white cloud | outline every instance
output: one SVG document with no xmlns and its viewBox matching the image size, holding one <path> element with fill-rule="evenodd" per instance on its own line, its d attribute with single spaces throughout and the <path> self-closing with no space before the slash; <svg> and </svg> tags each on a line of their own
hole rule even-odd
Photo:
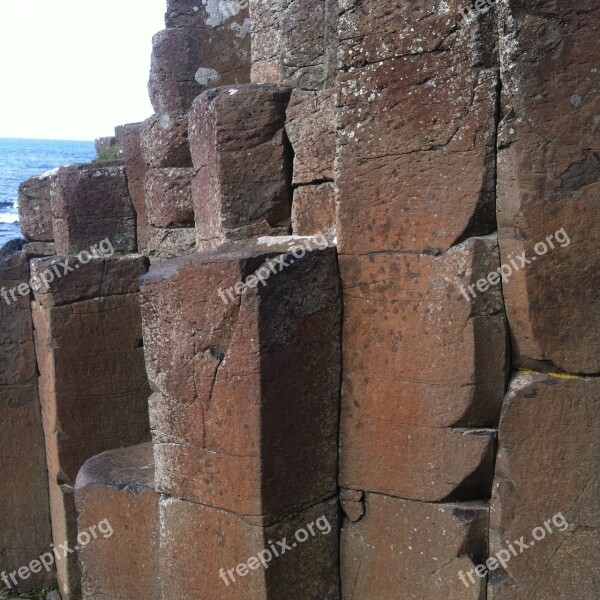
<svg viewBox="0 0 600 600">
<path fill-rule="evenodd" d="M 23 137 L 53 139 L 88 139 L 111 134 L 115 125 L 142 120 L 152 113 L 147 91 L 152 35 L 164 27 L 165 0 L 103 0 L 99 3 L 88 0 L 0 0 L 0 137 Z"/>
</svg>

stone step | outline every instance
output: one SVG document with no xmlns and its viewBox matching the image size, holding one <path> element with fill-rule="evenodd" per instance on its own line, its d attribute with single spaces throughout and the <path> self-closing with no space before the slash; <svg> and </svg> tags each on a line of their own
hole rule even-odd
<svg viewBox="0 0 600 600">
<path fill-rule="evenodd" d="M 151 442 L 131 447 L 109 450 L 86 461 L 77 477 L 74 494 L 78 515 L 78 553 L 81 566 L 82 578 L 82 599 L 160 600 L 159 579 L 159 497 L 154 488 L 154 459 Z"/>
</svg>

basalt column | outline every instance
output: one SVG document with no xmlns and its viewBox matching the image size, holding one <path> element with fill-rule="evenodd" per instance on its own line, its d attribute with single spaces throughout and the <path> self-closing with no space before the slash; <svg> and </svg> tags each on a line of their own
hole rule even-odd
<svg viewBox="0 0 600 600">
<path fill-rule="evenodd" d="M 497 285 L 484 297 L 462 293 L 499 266 L 494 209 L 496 105 L 498 80 L 493 16 L 481 16 L 468 30 L 459 26 L 460 2 L 426 2 L 423 8 L 394 2 L 344 2 L 339 24 L 340 61 L 337 82 L 337 221 L 344 303 L 340 480 L 345 518 L 342 531 L 342 597 L 356 600 L 410 598 L 484 598 L 485 586 L 481 581 L 467 589 L 457 577 L 458 571 L 477 561 L 487 546 L 487 506 L 493 475 L 495 433 L 505 386 L 506 337 L 501 290 Z"/>
</svg>

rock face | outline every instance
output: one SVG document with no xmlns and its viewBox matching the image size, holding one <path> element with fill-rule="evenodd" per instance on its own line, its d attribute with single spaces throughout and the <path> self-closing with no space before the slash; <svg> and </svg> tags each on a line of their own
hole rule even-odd
<svg viewBox="0 0 600 600">
<path fill-rule="evenodd" d="M 149 168 L 164 168 L 175 167 L 179 168 L 192 167 L 192 163 L 189 146 L 188 135 L 188 114 L 184 112 L 154 114 L 151 118 L 144 122 L 141 134 L 142 155 L 146 164 Z"/>
<path fill-rule="evenodd" d="M 147 168 L 142 151 L 142 122 L 115 127 L 115 133 L 119 154 L 125 162 L 125 169 L 129 194 L 136 213 L 136 229 L 138 250 L 143 251 L 147 248 L 151 234 L 151 230 L 148 220 L 144 192 L 144 185 Z"/>
<path fill-rule="evenodd" d="M 115 136 L 109 137 L 103 137 L 95 139 L 95 149 L 97 157 L 101 157 L 102 153 L 112 148 L 117 146 L 117 142 Z"/>
<path fill-rule="evenodd" d="M 194 227 L 194 214 L 192 198 L 192 182 L 196 171 L 192 168 L 164 168 L 162 169 L 151 169 L 147 172 L 145 184 L 145 195 L 149 222 L 155 227 L 167 228 L 186 227 Z"/>
<path fill-rule="evenodd" d="M 53 170 L 36 177 L 31 178 L 21 183 L 19 187 L 18 203 L 19 207 L 19 220 L 23 234 L 30 241 L 50 242 L 54 240 L 53 216 L 51 206 L 51 185 L 56 178 L 57 170 Z"/>
<path fill-rule="evenodd" d="M 190 143 L 193 163 L 198 172 L 193 185 L 193 194 L 198 246 L 230 239 L 241 239 L 256 235 L 270 235 L 287 232 L 290 222 L 292 196 L 291 183 L 292 155 L 284 131 L 285 111 L 289 98 L 289 89 L 261 84 L 220 88 L 203 93 L 195 102 L 190 115 Z"/>
<path fill-rule="evenodd" d="M 160 492 L 253 517 L 256 522 L 271 522 L 296 507 L 306 506 L 334 493 L 336 486 L 340 311 L 337 267 L 333 249 L 319 249 L 312 238 L 313 250 L 297 259 L 273 237 L 273 249 L 252 244 L 178 260 L 153 268 L 144 280 L 142 303 L 148 374 L 157 392 L 150 403 L 157 469 L 157 488 Z M 288 267 L 280 271 L 278 256 L 287 257 Z M 314 423 L 309 432 L 297 426 L 302 421 Z M 234 291 L 240 287 L 245 280 L 250 284 L 240 296 Z"/>
<path fill-rule="evenodd" d="M 8 294 L 11 304 L 0 298 L 0 322 L 2 326 L 0 337 L 0 476 L 2 483 L 0 489 L 0 572 L 9 574 L 30 563 L 34 559 L 48 551 L 51 538 L 48 504 L 48 487 L 43 433 L 36 375 L 32 320 L 29 296 L 19 296 L 15 303 Z M 30 279 L 27 255 L 19 252 L 0 258 L 0 287 L 3 292 Z M 34 589 L 49 585 L 54 578 L 53 568 L 51 564 L 48 570 L 44 568 L 25 579 L 18 578 L 19 589 Z M 9 585 L 15 587 L 16 582 L 9 579 Z"/>
<path fill-rule="evenodd" d="M 356 522 L 344 521 L 341 536 L 341 557 L 342 597 L 384 600 L 436 598 L 485 600 L 485 582 L 481 579 L 468 590 L 457 576 L 461 570 L 466 571 L 473 567 L 473 561 L 485 556 L 487 550 L 488 508 L 484 503 L 432 504 L 402 500 L 398 498 L 369 493 L 365 499 L 365 516 Z"/>
<path fill-rule="evenodd" d="M 600 469 L 600 383 L 597 379 L 548 374 L 522 373 L 513 379 L 504 404 L 499 430 L 500 444 L 491 507 L 490 556 L 503 551 L 509 556 L 505 563 L 490 573 L 489 596 L 492 600 L 511 600 L 524 597 L 552 598 L 559 600 L 574 598 L 585 600 L 596 598 L 599 580 L 596 565 L 600 539 L 599 473 Z M 527 547 L 516 544 L 516 539 L 526 543 Z M 516 554 L 509 551 L 511 542 Z"/>
<path fill-rule="evenodd" d="M 79 472 L 75 487 L 75 498 L 78 514 L 78 528 L 82 542 L 87 539 L 83 532 L 87 532 L 91 538 L 88 543 L 80 545 L 79 556 L 82 569 L 82 592 L 84 598 L 132 598 L 133 589 L 138 597 L 150 600 L 160 600 L 158 551 L 159 537 L 159 496 L 154 489 L 154 462 L 152 444 L 146 443 L 137 446 L 108 451 L 88 460 Z"/>
<path fill-rule="evenodd" d="M 52 187 L 51 201 L 54 223 L 56 250 L 58 254 L 73 255 L 83 251 L 89 251 L 91 247 L 105 239 L 109 239 L 115 250 L 122 253 L 136 252 L 136 215 L 129 192 L 125 166 L 120 164 L 111 164 L 107 166 L 92 165 L 77 165 L 60 168 Z"/>
<path fill-rule="evenodd" d="M 600 303 L 597 292 L 600 282 L 597 260 L 600 237 L 597 226 L 600 210 L 597 199 L 600 192 L 599 160 L 600 146 L 600 80 L 597 75 L 600 63 L 596 48 L 600 25 L 593 2 L 584 2 L 576 14 L 566 3 L 559 6 L 542 3 L 540 9 L 523 10 L 517 2 L 507 1 L 502 4 L 501 24 L 502 110 L 504 116 L 499 132 L 498 181 L 498 216 L 502 261 L 510 265 L 511 257 L 518 267 L 504 287 L 516 361 L 518 366 L 591 374 L 600 372 L 600 339 L 596 333 L 600 325 Z"/>
<path fill-rule="evenodd" d="M 66 540 L 73 549 L 76 545 L 77 528 L 73 489 L 78 471 L 86 460 L 103 451 L 116 447 L 146 441 L 149 434 L 147 399 L 150 392 L 145 372 L 137 284 L 138 275 L 147 269 L 147 260 L 140 257 L 95 259 L 77 271 L 68 274 L 36 293 L 36 301 L 33 305 L 36 351 L 40 375 L 39 383 L 50 485 L 50 501 L 54 544 L 63 544 Z M 70 555 L 56 564 L 61 592 L 66 598 L 76 598 L 79 590 L 79 570 L 76 555 Z M 65 260 L 59 258 L 34 260 L 34 272 L 39 273 L 49 270 L 51 261 Z"/>
<path fill-rule="evenodd" d="M 157 113 L 189 110 L 194 98 L 205 89 L 217 86 L 250 82 L 250 36 L 240 34 L 247 25 L 248 10 L 242 10 L 235 20 L 230 19 L 223 8 L 225 3 L 213 2 L 202 3 L 194 2 L 177 2 L 167 8 L 167 28 L 154 36 L 149 88 L 152 105 Z"/>
<path fill-rule="evenodd" d="M 260 0 L 250 0 L 250 13 L 253 25 L 252 30 L 252 82 L 257 83 L 268 83 L 292 85 L 296 87 L 312 89 L 322 89 L 334 86 L 336 70 L 338 11 L 338 0 L 275 0 L 271 2 Z"/>
<path fill-rule="evenodd" d="M 292 230 L 295 235 L 313 235 L 319 233 L 328 233 L 336 228 L 335 186 L 331 183 L 323 183 L 325 184 L 300 186 L 294 190 L 292 210 Z"/>
</svg>

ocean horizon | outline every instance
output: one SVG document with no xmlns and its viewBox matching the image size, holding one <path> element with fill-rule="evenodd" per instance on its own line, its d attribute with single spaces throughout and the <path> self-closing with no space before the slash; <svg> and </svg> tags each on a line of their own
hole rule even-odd
<svg viewBox="0 0 600 600">
<path fill-rule="evenodd" d="M 0 248 L 7 242 L 13 239 L 22 237 L 18 218 L 18 188 L 21 182 L 29 178 L 58 167 L 76 163 L 89 162 L 95 158 L 95 150 L 94 141 L 53 140 L 22 138 L 0 138 Z"/>
</svg>

